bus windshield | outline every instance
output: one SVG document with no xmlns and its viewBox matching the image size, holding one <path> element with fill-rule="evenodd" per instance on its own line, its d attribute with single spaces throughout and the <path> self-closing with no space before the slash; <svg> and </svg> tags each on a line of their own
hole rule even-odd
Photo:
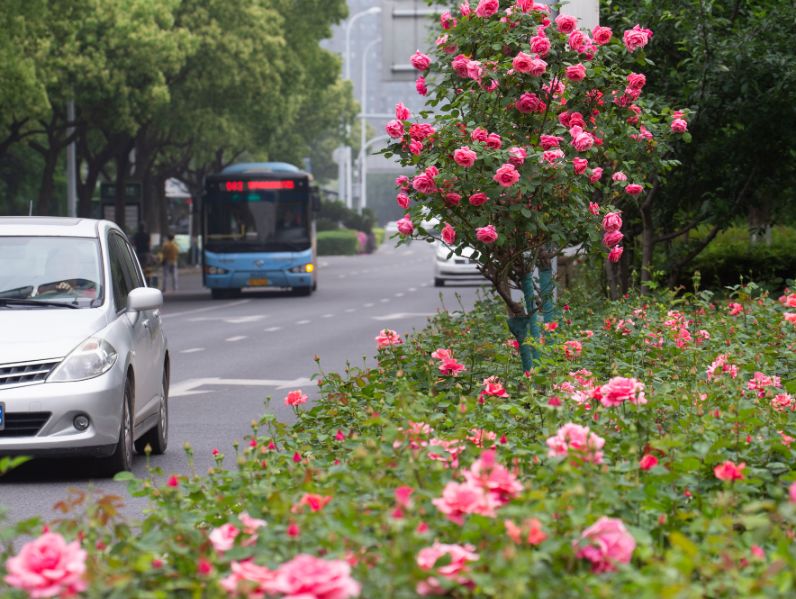
<svg viewBox="0 0 796 599">
<path fill-rule="evenodd" d="M 296 189 L 277 189 L 273 190 L 224 191 L 218 190 L 208 192 L 205 198 L 205 246 L 208 251 L 225 252 L 300 251 L 311 248 L 310 231 L 309 197 L 306 190 Z"/>
</svg>

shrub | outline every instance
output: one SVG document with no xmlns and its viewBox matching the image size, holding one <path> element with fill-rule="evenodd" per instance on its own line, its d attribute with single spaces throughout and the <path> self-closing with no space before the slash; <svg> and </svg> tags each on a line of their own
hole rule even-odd
<svg viewBox="0 0 796 599">
<path fill-rule="evenodd" d="M 796 594 L 796 546 L 792 541 L 796 518 L 796 353 L 796 294 L 781 298 L 785 309 L 752 285 L 735 289 L 730 302 L 715 302 L 709 292 L 677 298 L 627 299 L 600 310 L 567 310 L 563 319 L 546 327 L 543 340 L 547 351 L 528 377 L 513 375 L 514 346 L 507 339 L 497 301 L 482 301 L 472 313 L 440 313 L 425 331 L 404 340 L 386 329 L 378 335 L 378 364 L 373 368 L 320 374 L 321 400 L 308 411 L 296 405 L 297 423 L 290 428 L 266 414 L 232 456 L 217 455 L 208 473 L 138 479 L 126 473 L 132 495 L 148 497 L 151 505 L 142 523 L 133 527 L 117 519 L 114 501 L 92 501 L 88 514 L 65 514 L 50 530 L 81 541 L 86 556 L 88 595 L 100 597 L 185 596 L 226 597 L 237 588 L 240 596 L 285 597 L 285 575 L 302 563 L 313 576 L 289 578 L 290 584 L 339 589 L 336 598 L 355 596 L 397 598 L 429 594 L 459 597 L 778 597 Z M 290 586 L 290 594 L 312 597 L 332 596 Z M 0 551 L 0 564 L 14 551 L 9 544 Z"/>
<path fill-rule="evenodd" d="M 377 248 L 384 242 L 385 238 L 385 232 L 384 228 L 378 227 L 373 227 L 372 231 L 375 237 L 375 245 Z"/>
<path fill-rule="evenodd" d="M 702 286 L 717 288 L 738 284 L 741 277 L 746 281 L 753 280 L 773 288 L 781 289 L 788 279 L 796 278 L 796 228 L 781 226 L 774 227 L 772 233 L 772 243 L 769 247 L 761 240 L 756 245 L 751 245 L 748 229 L 740 226 L 733 226 L 719 234 L 695 259 L 689 268 L 701 273 Z M 690 286 L 691 273 L 685 273 L 679 282 L 684 285 Z"/>
<path fill-rule="evenodd" d="M 319 255 L 356 255 L 359 245 L 357 231 L 346 229 L 317 232 L 317 250 Z"/>
</svg>

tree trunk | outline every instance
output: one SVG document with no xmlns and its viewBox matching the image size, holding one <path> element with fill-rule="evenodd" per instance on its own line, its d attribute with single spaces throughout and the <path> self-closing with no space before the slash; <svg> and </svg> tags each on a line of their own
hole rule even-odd
<svg viewBox="0 0 796 599">
<path fill-rule="evenodd" d="M 36 214 L 40 216 L 50 216 L 54 207 L 53 199 L 55 186 L 54 183 L 54 177 L 61 148 L 50 145 L 43 154 L 44 160 L 36 206 Z"/>
<path fill-rule="evenodd" d="M 130 166 L 129 154 L 132 148 L 132 142 L 126 146 L 119 149 L 115 157 L 116 171 L 114 186 L 114 196 L 115 200 L 114 207 L 114 219 L 116 223 L 121 229 L 126 231 L 135 227 L 138 223 L 126 223 L 126 183 L 129 164 Z"/>
</svg>

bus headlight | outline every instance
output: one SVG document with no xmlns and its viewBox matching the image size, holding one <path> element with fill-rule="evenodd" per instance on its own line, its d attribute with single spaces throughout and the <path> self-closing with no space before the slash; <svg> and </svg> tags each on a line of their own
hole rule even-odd
<svg viewBox="0 0 796 599">
<path fill-rule="evenodd" d="M 214 266 L 206 265 L 205 264 L 204 271 L 207 274 L 213 275 L 222 274 L 229 274 L 229 270 Z"/>
<path fill-rule="evenodd" d="M 290 268 L 290 272 L 297 273 L 311 273 L 315 270 L 314 264 L 308 262 L 308 264 L 297 266 Z"/>
</svg>

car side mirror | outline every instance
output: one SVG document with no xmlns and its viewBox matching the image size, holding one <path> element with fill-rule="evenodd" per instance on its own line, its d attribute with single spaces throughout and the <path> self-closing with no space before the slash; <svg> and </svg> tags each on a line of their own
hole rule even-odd
<svg viewBox="0 0 796 599">
<path fill-rule="evenodd" d="M 128 295 L 127 308 L 131 311 L 142 311 L 156 309 L 163 305 L 163 297 L 162 292 L 158 289 L 146 287 L 140 287 L 130 291 Z"/>
</svg>

